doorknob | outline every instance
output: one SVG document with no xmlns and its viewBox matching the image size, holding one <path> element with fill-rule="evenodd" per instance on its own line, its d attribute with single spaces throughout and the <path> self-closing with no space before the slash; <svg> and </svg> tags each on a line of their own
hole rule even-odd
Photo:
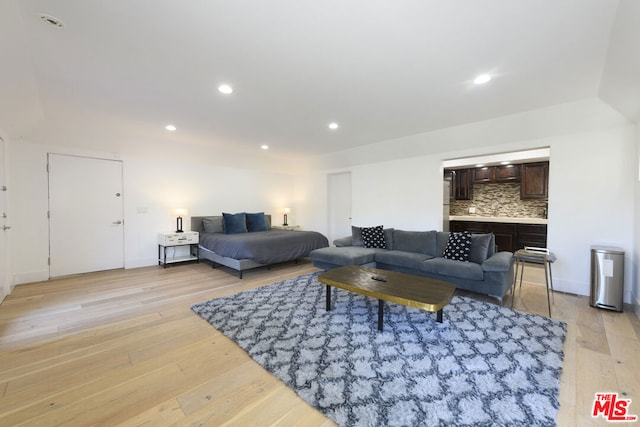
<svg viewBox="0 0 640 427">
<path fill-rule="evenodd" d="M 120 225 L 118 224 L 122 224 L 122 221 L 120 220 L 116 220 L 118 221 L 114 221 L 113 224 Z"/>
<path fill-rule="evenodd" d="M 11 229 L 11 226 L 9 226 L 3 225 L 2 228 L 3 232 L 4 231 Z"/>
</svg>

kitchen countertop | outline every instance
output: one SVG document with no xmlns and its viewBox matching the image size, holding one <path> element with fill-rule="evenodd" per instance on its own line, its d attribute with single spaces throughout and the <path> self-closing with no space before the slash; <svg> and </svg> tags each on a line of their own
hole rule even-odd
<svg viewBox="0 0 640 427">
<path fill-rule="evenodd" d="M 488 217 L 480 216 L 471 215 L 467 216 L 449 216 L 449 221 L 469 221 L 484 222 L 507 223 L 534 224 L 547 224 L 549 220 L 542 218 L 527 218 L 505 217 Z"/>
</svg>

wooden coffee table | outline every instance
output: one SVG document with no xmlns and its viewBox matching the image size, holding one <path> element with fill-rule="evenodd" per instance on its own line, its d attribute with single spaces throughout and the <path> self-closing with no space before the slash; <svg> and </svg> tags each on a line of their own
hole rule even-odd
<svg viewBox="0 0 640 427">
<path fill-rule="evenodd" d="M 331 311 L 331 287 L 335 287 L 378 299 L 378 330 L 383 331 L 383 316 L 384 300 L 432 312 L 437 312 L 437 321 L 442 323 L 443 309 L 451 300 L 455 291 L 455 286 L 448 282 L 417 276 L 384 270 L 367 267 L 349 265 L 327 271 L 318 276 L 318 280 L 326 285 L 326 310 Z"/>
</svg>

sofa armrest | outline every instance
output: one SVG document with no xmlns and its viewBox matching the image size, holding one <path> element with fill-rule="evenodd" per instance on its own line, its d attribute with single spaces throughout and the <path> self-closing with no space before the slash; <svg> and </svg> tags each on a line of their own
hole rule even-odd
<svg viewBox="0 0 640 427">
<path fill-rule="evenodd" d="M 336 239 L 333 242 L 333 244 L 337 247 L 353 246 L 352 245 L 352 236 L 347 236 L 347 237 Z"/>
<path fill-rule="evenodd" d="M 482 267 L 483 271 L 488 272 L 505 272 L 509 271 L 512 265 L 514 264 L 513 253 L 504 251 L 496 253 L 492 256 L 483 262 Z"/>
</svg>

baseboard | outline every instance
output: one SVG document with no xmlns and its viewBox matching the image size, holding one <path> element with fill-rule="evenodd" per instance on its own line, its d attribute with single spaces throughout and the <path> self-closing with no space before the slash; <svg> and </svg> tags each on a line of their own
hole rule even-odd
<svg viewBox="0 0 640 427">
<path fill-rule="evenodd" d="M 554 276 L 553 280 L 554 290 L 570 294 L 578 295 L 583 296 L 589 296 L 590 291 L 589 289 L 589 285 L 582 282 L 573 281 L 558 279 L 557 280 Z"/>
<path fill-rule="evenodd" d="M 157 258 L 145 258 L 143 259 L 125 260 L 125 264 L 124 268 L 129 269 L 145 267 L 156 265 L 158 265 L 158 261 Z"/>
<path fill-rule="evenodd" d="M 14 274 L 12 282 L 16 285 L 31 283 L 49 280 L 49 270 L 42 270 L 44 271 L 39 271 L 23 273 Z"/>
</svg>

